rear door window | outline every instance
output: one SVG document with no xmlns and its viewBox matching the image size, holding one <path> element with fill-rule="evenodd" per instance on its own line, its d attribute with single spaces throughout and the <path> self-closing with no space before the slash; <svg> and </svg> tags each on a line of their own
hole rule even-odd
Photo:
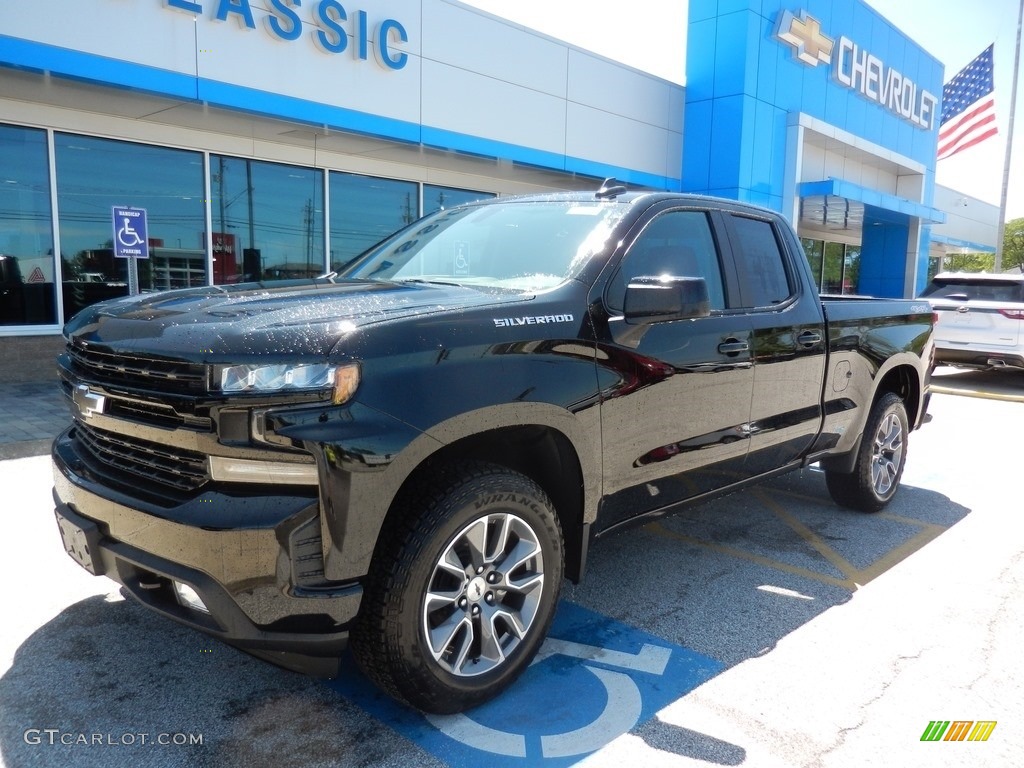
<svg viewBox="0 0 1024 768">
<path fill-rule="evenodd" d="M 787 302 L 794 294 L 794 282 L 787 267 L 774 225 L 770 221 L 736 214 L 729 216 L 731 225 L 730 234 L 741 282 L 744 307 L 772 307 Z"/>
</svg>

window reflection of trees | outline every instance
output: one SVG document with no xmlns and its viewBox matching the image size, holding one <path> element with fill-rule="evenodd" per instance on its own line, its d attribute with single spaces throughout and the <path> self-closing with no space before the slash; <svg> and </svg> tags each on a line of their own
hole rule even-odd
<svg viewBox="0 0 1024 768">
<path fill-rule="evenodd" d="M 211 179 L 213 228 L 218 237 L 227 237 L 235 246 L 234 252 L 224 252 L 218 257 L 225 261 L 214 272 L 218 281 L 269 280 L 313 277 L 324 272 L 324 224 L 323 185 L 324 174 L 322 170 L 217 155 L 211 157 Z"/>
</svg>

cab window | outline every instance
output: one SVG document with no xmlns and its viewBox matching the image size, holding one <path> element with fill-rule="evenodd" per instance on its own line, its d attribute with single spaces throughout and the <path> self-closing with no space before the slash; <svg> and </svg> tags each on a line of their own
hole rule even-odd
<svg viewBox="0 0 1024 768">
<path fill-rule="evenodd" d="M 735 214 L 730 216 L 731 222 L 730 238 L 732 242 L 743 293 L 743 303 L 745 307 L 772 307 L 786 302 L 793 294 L 792 288 L 782 251 L 779 244 L 774 227 L 770 221 Z"/>
<path fill-rule="evenodd" d="M 667 276 L 678 277 L 701 277 L 705 279 L 712 311 L 725 309 L 722 272 L 718 255 L 707 214 L 701 211 L 668 211 L 658 215 L 647 225 L 629 248 L 611 281 L 607 294 L 608 304 L 613 310 L 622 311 L 626 287 L 634 278 Z"/>
</svg>

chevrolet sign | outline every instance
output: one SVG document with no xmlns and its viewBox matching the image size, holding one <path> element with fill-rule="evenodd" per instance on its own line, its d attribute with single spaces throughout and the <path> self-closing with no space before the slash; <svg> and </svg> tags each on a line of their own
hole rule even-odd
<svg viewBox="0 0 1024 768">
<path fill-rule="evenodd" d="M 794 58 L 809 66 L 815 67 L 820 63 L 832 67 L 832 79 L 921 129 L 929 131 L 935 127 L 938 97 L 919 85 L 844 35 L 835 40 L 822 32 L 820 21 L 801 10 L 798 17 L 788 10 L 780 14 L 775 33 L 776 39 L 792 48 Z"/>
</svg>

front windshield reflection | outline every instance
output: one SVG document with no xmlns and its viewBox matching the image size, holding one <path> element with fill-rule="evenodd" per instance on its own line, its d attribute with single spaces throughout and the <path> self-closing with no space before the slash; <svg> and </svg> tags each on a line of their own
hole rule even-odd
<svg viewBox="0 0 1024 768">
<path fill-rule="evenodd" d="M 535 291 L 551 288 L 574 276 L 591 255 L 602 249 L 624 207 L 606 202 L 546 202 L 508 202 L 462 207 L 439 212 L 418 222 L 381 245 L 343 273 L 342 277 L 396 280 L 416 280 L 496 287 L 514 290 Z"/>
</svg>

